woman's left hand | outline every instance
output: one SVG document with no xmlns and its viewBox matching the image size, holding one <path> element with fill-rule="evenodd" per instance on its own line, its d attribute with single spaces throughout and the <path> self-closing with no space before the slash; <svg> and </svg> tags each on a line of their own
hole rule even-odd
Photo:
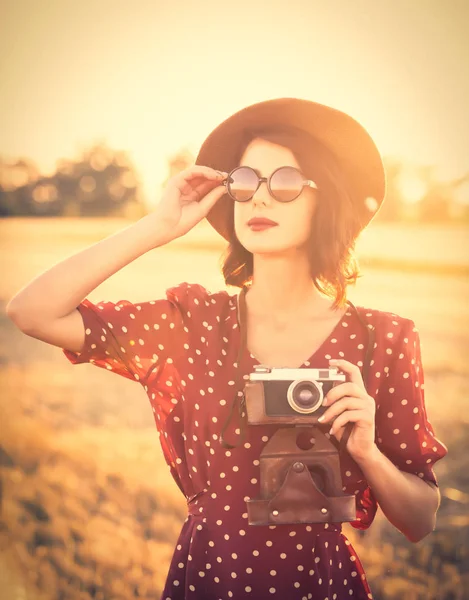
<svg viewBox="0 0 469 600">
<path fill-rule="evenodd" d="M 375 415 L 376 409 L 375 400 L 367 393 L 359 367 L 343 359 L 330 359 L 330 366 L 338 367 L 347 377 L 348 381 L 335 386 L 326 394 L 323 405 L 329 406 L 320 421 L 321 424 L 333 421 L 330 435 L 334 435 L 339 442 L 342 437 L 345 426 L 348 422 L 355 423 L 345 448 L 355 460 L 365 460 L 374 453 L 377 448 L 375 442 Z"/>
</svg>

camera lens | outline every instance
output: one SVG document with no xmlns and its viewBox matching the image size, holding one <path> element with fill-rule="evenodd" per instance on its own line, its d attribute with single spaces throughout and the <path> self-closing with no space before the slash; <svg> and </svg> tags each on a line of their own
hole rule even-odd
<svg viewBox="0 0 469 600">
<path fill-rule="evenodd" d="M 323 397 L 322 389 L 315 381 L 309 380 L 299 380 L 292 382 L 287 391 L 287 399 L 291 407 L 297 412 L 304 414 L 309 414 L 315 412 L 321 405 Z"/>
</svg>

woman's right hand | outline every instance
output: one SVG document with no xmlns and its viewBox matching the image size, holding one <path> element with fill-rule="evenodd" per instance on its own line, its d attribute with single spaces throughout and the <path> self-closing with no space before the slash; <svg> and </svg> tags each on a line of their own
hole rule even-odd
<svg viewBox="0 0 469 600">
<path fill-rule="evenodd" d="M 218 200 L 226 193 L 226 188 L 221 182 L 229 175 L 206 166 L 194 165 L 177 174 L 169 180 L 162 197 L 155 210 L 158 215 L 158 221 L 163 223 L 171 230 L 171 238 L 175 239 L 184 235 L 205 217 Z"/>
</svg>

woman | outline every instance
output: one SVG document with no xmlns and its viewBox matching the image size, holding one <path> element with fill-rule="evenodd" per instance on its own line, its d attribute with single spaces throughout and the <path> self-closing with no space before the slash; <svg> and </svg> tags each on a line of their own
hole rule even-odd
<svg viewBox="0 0 469 600">
<path fill-rule="evenodd" d="M 345 444 L 340 465 L 344 494 L 356 495 L 356 520 L 351 524 L 360 530 L 370 527 L 379 504 L 387 518 L 411 541 L 417 542 L 433 530 L 440 499 L 433 466 L 448 450 L 435 436 L 425 411 L 419 336 L 412 320 L 392 313 L 354 306 L 346 301 L 346 287 L 358 278 L 352 252 L 356 237 L 375 215 L 384 198 L 385 180 L 380 154 L 366 131 L 352 117 L 329 107 L 299 99 L 277 99 L 246 107 L 219 125 L 205 140 L 194 166 L 172 178 L 156 211 L 129 227 L 54 266 L 19 292 L 9 305 L 9 315 L 28 334 L 62 348 L 72 364 L 89 362 L 140 382 L 150 399 L 165 458 L 188 504 L 188 512 L 172 560 L 162 598 L 206 600 L 256 598 L 320 599 L 373 598 L 360 561 L 338 522 L 253 526 L 248 523 L 247 502 L 259 495 L 259 456 L 278 427 L 271 425 L 249 426 L 244 430 L 229 418 L 233 401 L 240 402 L 244 383 L 257 364 L 280 368 L 338 368 L 347 378 L 326 394 L 323 424 L 328 438 Z M 134 304 L 128 301 L 91 303 L 85 296 L 113 273 L 147 251 L 183 235 L 204 217 L 230 243 L 223 267 L 226 283 L 244 288 L 240 294 L 212 293 L 200 285 L 185 282 L 167 290 L 165 298 Z M 240 302 L 244 302 L 246 351 L 237 363 L 242 340 L 240 329 Z M 263 226 L 252 219 L 268 219 L 270 226 Z"/>
</svg>

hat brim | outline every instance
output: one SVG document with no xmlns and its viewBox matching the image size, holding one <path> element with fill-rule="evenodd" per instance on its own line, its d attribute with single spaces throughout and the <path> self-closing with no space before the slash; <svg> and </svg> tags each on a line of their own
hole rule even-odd
<svg viewBox="0 0 469 600">
<path fill-rule="evenodd" d="M 245 129 L 277 125 L 291 126 L 302 129 L 319 141 L 333 153 L 348 183 L 352 199 L 356 207 L 362 228 L 369 224 L 378 211 L 384 199 L 386 186 L 385 173 L 381 156 L 372 138 L 361 124 L 349 115 L 331 107 L 307 100 L 295 98 L 279 98 L 251 105 L 233 114 L 214 129 L 202 144 L 194 164 L 207 166 L 222 171 L 228 171 L 233 168 L 235 153 L 239 151 L 239 142 Z M 229 213 L 232 209 L 234 201 L 226 194 L 220 198 L 207 215 L 207 220 L 226 240 L 230 239 L 230 224 Z"/>
</svg>

